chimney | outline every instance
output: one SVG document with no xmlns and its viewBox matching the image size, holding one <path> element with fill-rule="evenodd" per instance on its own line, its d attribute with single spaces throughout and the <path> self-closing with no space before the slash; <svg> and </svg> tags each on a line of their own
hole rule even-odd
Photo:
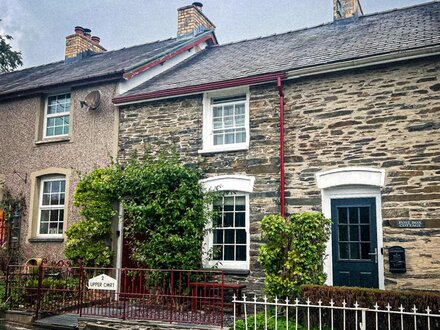
<svg viewBox="0 0 440 330">
<path fill-rule="evenodd" d="M 199 2 L 191 3 L 193 4 L 178 9 L 178 19 L 177 36 L 180 37 L 192 35 L 196 35 L 208 30 L 215 30 L 215 25 L 203 14 L 202 10 L 203 4 Z"/>
<path fill-rule="evenodd" d="M 350 18 L 353 17 L 357 17 L 363 15 L 363 11 L 360 2 L 360 0 L 333 0 L 333 6 L 334 20 L 336 21 L 342 19 Z"/>
<path fill-rule="evenodd" d="M 66 37 L 65 60 L 67 62 L 71 62 L 79 60 L 90 56 L 97 53 L 101 53 L 106 51 L 106 49 L 100 45 L 100 38 L 96 36 L 92 37 L 90 29 L 81 27 L 82 26 L 76 26 L 74 29 L 75 33 Z"/>
</svg>

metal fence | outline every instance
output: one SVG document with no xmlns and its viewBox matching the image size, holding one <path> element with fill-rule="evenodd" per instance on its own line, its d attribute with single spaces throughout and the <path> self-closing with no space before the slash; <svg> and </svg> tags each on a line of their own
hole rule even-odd
<svg viewBox="0 0 440 330">
<path fill-rule="evenodd" d="M 372 306 L 361 306 L 356 302 L 353 306 L 349 306 L 343 301 L 341 305 L 337 305 L 332 299 L 327 305 L 320 301 L 313 303 L 309 299 L 302 304 L 298 298 L 293 301 L 275 299 L 270 302 L 266 296 L 259 301 L 256 296 L 249 300 L 244 294 L 241 300 L 234 296 L 233 300 L 234 316 L 234 330 L 274 330 L 307 329 L 332 330 L 337 329 L 346 330 L 363 330 L 372 329 L 405 330 L 409 329 L 416 330 L 429 330 L 440 329 L 440 311 L 429 308 L 419 309 L 415 306 L 407 310 L 401 305 L 398 309 L 394 309 L 388 304 L 382 308 L 376 303 Z M 240 305 L 244 312 L 243 318 L 235 317 L 235 311 Z"/>
<path fill-rule="evenodd" d="M 10 309 L 32 311 L 39 317 L 44 313 L 58 314 L 63 313 L 77 313 L 81 316 L 92 316 L 139 320 L 152 320 L 175 323 L 207 324 L 223 326 L 224 275 L 222 271 L 168 270 L 99 268 L 60 266 L 49 266 L 42 264 L 38 266 L 9 266 L 6 282 L 6 301 Z M 113 283 L 101 287 L 89 287 L 89 280 L 99 277 L 103 277 L 108 276 Z"/>
</svg>

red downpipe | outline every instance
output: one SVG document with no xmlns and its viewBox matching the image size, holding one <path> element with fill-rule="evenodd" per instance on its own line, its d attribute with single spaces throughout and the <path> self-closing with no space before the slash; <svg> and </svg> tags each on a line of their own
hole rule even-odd
<svg viewBox="0 0 440 330">
<path fill-rule="evenodd" d="M 277 86 L 279 94 L 280 110 L 280 125 L 279 123 L 280 131 L 280 213 L 283 218 L 285 215 L 285 175 L 284 152 L 284 94 L 282 84 L 282 77 L 279 76 L 277 79 Z"/>
</svg>

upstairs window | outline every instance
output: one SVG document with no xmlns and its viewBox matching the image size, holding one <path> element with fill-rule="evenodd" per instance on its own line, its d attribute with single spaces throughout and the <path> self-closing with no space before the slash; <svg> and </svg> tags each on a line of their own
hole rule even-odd
<svg viewBox="0 0 440 330">
<path fill-rule="evenodd" d="M 205 96 L 204 103 L 203 134 L 203 149 L 199 152 L 217 152 L 239 150 L 247 149 L 249 145 L 249 95 L 246 90 L 241 90 L 224 94 L 220 92 L 209 93 Z"/>
<path fill-rule="evenodd" d="M 47 99 L 44 116 L 44 137 L 49 138 L 61 136 L 66 136 L 69 134 L 70 120 L 70 94 L 62 94 L 58 95 L 49 96 Z"/>
<path fill-rule="evenodd" d="M 40 184 L 39 212 L 38 233 L 39 236 L 47 235 L 56 236 L 62 236 L 64 229 L 63 227 L 64 221 L 65 197 L 66 181 L 64 177 L 50 177 L 41 179 Z"/>
</svg>

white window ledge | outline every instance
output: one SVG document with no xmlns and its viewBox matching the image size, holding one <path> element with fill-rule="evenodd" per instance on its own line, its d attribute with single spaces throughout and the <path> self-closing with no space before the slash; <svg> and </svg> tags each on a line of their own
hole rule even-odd
<svg viewBox="0 0 440 330">
<path fill-rule="evenodd" d="M 228 152 L 237 151 L 249 150 L 249 145 L 245 144 L 246 145 L 239 145 L 221 146 L 221 148 L 210 148 L 198 150 L 198 152 L 199 154 L 216 153 Z"/>
</svg>

